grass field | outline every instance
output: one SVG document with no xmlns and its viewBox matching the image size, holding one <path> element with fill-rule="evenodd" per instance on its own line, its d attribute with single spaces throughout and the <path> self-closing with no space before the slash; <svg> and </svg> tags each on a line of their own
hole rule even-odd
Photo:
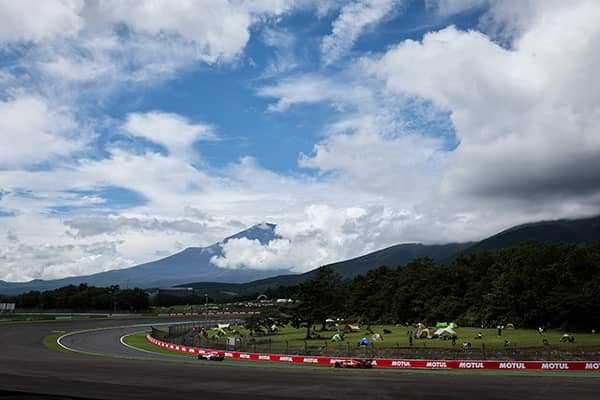
<svg viewBox="0 0 600 400">
<path fill-rule="evenodd" d="M 383 337 L 383 342 L 373 342 L 373 346 L 360 348 L 356 345 L 363 336 L 370 337 L 365 330 L 346 334 L 344 342 L 334 343 L 329 339 L 335 332 L 329 331 L 312 333 L 322 335 L 322 339 L 305 340 L 306 329 L 296 329 L 290 326 L 280 328 L 278 334 L 269 336 L 249 336 L 247 330 L 239 327 L 232 327 L 244 335 L 244 343 L 234 349 L 238 351 L 261 353 L 292 354 L 320 356 L 334 356 L 431 359 L 498 359 L 521 360 L 587 360 L 600 358 L 600 335 L 582 333 L 574 334 L 575 343 L 561 343 L 560 339 L 564 332 L 558 330 L 545 332 L 543 336 L 533 329 L 518 329 L 504 330 L 499 337 L 496 329 L 458 328 L 456 345 L 452 346 L 451 340 L 429 339 L 413 339 L 413 346 L 409 346 L 408 331 L 415 328 L 378 325 L 370 327 L 375 332 L 381 333 Z M 146 342 L 146 338 L 142 335 L 130 337 L 126 342 L 138 347 L 152 351 L 158 351 L 172 354 L 172 351 L 166 350 Z M 194 344 L 188 341 L 182 344 L 221 350 L 225 349 L 225 339 L 221 337 L 217 341 L 210 339 L 194 340 Z M 472 348 L 466 352 L 461 349 L 462 342 L 471 342 Z M 209 338 L 216 333 L 216 329 L 210 329 Z M 478 332 L 482 333 L 482 339 L 474 339 Z M 548 339 L 550 346 L 542 343 L 542 338 Z M 383 334 L 383 329 L 391 330 L 391 334 Z M 506 339 L 511 343 L 508 347 L 503 346 Z"/>
<path fill-rule="evenodd" d="M 147 341 L 146 337 L 147 333 L 145 332 L 125 336 L 123 340 L 128 345 L 144 350 L 165 354 L 169 354 L 182 356 L 190 358 L 196 358 L 197 356 L 163 348 L 153 344 Z"/>
<path fill-rule="evenodd" d="M 466 327 L 456 329 L 458 337 L 456 342 L 458 346 L 464 342 L 469 342 L 474 346 L 484 346 L 489 349 L 497 349 L 504 348 L 504 341 L 508 339 L 511 347 L 526 348 L 545 347 L 541 340 L 545 338 L 553 347 L 557 346 L 566 350 L 581 347 L 595 347 L 600 348 L 600 334 L 584 333 L 574 334 L 575 343 L 561 343 L 560 339 L 564 332 L 557 330 L 545 332 L 543 336 L 533 329 L 506 329 L 502 331 L 502 336 L 498 336 L 497 329 L 483 329 Z M 384 341 L 377 343 L 373 341 L 373 346 L 385 348 L 396 347 L 410 347 L 408 333 L 415 330 L 414 328 L 398 327 L 391 325 L 372 325 L 371 330 L 382 335 Z M 288 347 L 296 347 L 303 346 L 305 342 L 306 329 L 296 329 L 290 326 L 280 328 L 276 335 L 260 337 L 256 337 L 257 341 L 270 340 L 273 347 L 281 347 L 287 341 Z M 306 341 L 309 346 L 327 343 L 328 348 L 345 348 L 349 345 L 355 347 L 360 339 L 365 336 L 371 339 L 371 334 L 362 328 L 359 332 L 345 333 L 345 341 L 337 343 L 331 342 L 331 338 L 336 331 L 313 332 L 314 336 L 319 335 L 322 339 L 313 339 Z M 412 347 L 452 348 L 452 341 L 436 339 L 414 339 Z M 244 335 L 248 336 L 248 331 L 242 328 L 234 327 Z M 482 333 L 483 339 L 474 339 L 480 331 Z M 390 330 L 392 334 L 384 334 L 384 329 Z"/>
</svg>

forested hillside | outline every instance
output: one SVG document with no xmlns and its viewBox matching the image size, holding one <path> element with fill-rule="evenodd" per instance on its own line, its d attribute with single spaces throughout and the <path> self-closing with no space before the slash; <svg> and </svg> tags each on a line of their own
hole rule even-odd
<svg viewBox="0 0 600 400">
<path fill-rule="evenodd" d="M 482 323 L 490 325 L 511 323 L 523 327 L 547 326 L 569 328 L 600 328 L 600 241 L 584 244 L 561 244 L 529 242 L 511 248 L 462 256 L 449 265 L 435 265 L 431 259 L 415 260 L 403 268 L 379 268 L 347 281 L 330 269 L 325 268 L 311 279 L 293 290 L 298 297 L 313 304 L 301 308 L 299 317 L 319 324 L 319 307 L 326 307 L 330 315 L 361 319 L 363 323 L 384 322 L 389 323 L 455 321 L 462 325 L 478 326 Z M 338 299 L 332 312 L 331 305 L 319 304 L 320 295 L 315 293 L 315 281 L 321 279 L 335 284 L 321 285 L 328 294 L 322 293 L 323 298 Z M 331 291 L 339 291 L 340 296 L 331 295 Z M 311 293 L 310 299 L 305 295 Z"/>
</svg>

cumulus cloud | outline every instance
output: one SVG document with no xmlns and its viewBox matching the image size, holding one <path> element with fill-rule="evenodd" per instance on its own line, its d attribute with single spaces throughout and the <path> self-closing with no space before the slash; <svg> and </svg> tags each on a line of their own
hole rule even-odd
<svg viewBox="0 0 600 400">
<path fill-rule="evenodd" d="M 85 133 L 68 110 L 54 109 L 41 97 L 20 94 L 15 97 L 0 101 L 0 154 L 0 167 L 32 165 L 58 157 L 65 156 L 82 149 L 89 143 L 93 136 Z"/>
<path fill-rule="evenodd" d="M 366 28 L 379 22 L 391 13 L 393 9 L 400 1 L 398 0 L 360 0 L 348 4 L 342 8 L 338 17 L 332 24 L 332 33 L 324 37 L 321 44 L 322 59 L 326 65 L 334 62 L 340 58 L 351 49 L 357 39 Z"/>
<path fill-rule="evenodd" d="M 149 112 L 144 114 L 138 113 L 129 114 L 123 128 L 125 132 L 133 136 L 142 137 L 163 146 L 175 157 L 187 159 L 193 159 L 195 154 L 192 145 L 199 140 L 215 140 L 217 137 L 212 126 L 201 124 L 192 124 L 186 119 L 176 114 L 156 112 Z"/>
<path fill-rule="evenodd" d="M 40 2 L 32 0 L 24 0 L 22 1 L 4 1 L 0 3 L 0 38 L 1 42 L 13 42 L 17 41 L 36 42 L 62 37 L 76 36 L 84 24 L 80 14 L 83 8 L 83 2 L 75 0 L 51 0 Z"/>
<path fill-rule="evenodd" d="M 482 31 L 503 44 L 509 45 L 513 39 L 517 38 L 527 30 L 534 19 L 539 17 L 543 14 L 545 9 L 560 7 L 560 0 L 426 0 L 426 7 L 442 17 L 446 17 L 467 12 L 480 11 L 479 27 Z"/>
<path fill-rule="evenodd" d="M 450 168 L 443 183 L 445 190 L 466 194 L 522 198 L 543 197 L 551 193 L 576 194 L 599 190 L 595 182 L 600 182 L 600 144 L 598 132 L 598 89 L 593 77 L 600 64 L 600 55 L 596 50 L 594 39 L 600 32 L 592 21 L 600 12 L 597 2 L 579 2 L 572 5 L 546 11 L 543 18 L 535 21 L 525 33 L 516 40 L 513 50 L 502 48 L 484 35 L 475 31 L 463 32 L 453 27 L 427 34 L 422 42 L 406 41 L 392 49 L 372 65 L 373 73 L 384 79 L 390 92 L 409 94 L 432 100 L 440 109 L 449 111 L 460 145 L 453 153 Z"/>
<path fill-rule="evenodd" d="M 118 253 L 117 248 L 122 242 L 118 241 L 111 241 L 95 242 L 88 244 L 73 245 L 69 244 L 65 245 L 32 245 L 13 240 L 7 246 L 3 246 L 0 250 L 0 259 L 3 265 L 2 279 L 9 281 L 26 281 L 42 277 L 46 279 L 54 279 L 69 276 L 74 276 L 106 271 L 125 267 L 131 265 L 131 260 L 125 259 Z"/>
<path fill-rule="evenodd" d="M 348 20 L 355 3 L 331 6 L 344 8 L 334 23 L 340 26 L 326 41 L 338 50 L 339 73 L 328 75 L 327 69 L 280 78 L 257 91 L 259 96 L 274 99 L 268 107 L 272 119 L 298 105 L 318 105 L 330 112 L 312 150 L 298 156 L 299 170 L 284 174 L 261 166 L 261 160 L 246 156 L 220 167 L 196 163 L 189 149 L 198 141 L 215 139 L 215 127 L 162 111 L 130 113 L 114 132 L 131 136 L 124 142 L 110 142 L 93 152 L 81 154 L 90 137 L 68 105 L 51 96 L 53 90 L 62 92 L 64 79 L 83 86 L 98 81 L 104 86 L 171 75 L 184 65 L 236 62 L 254 25 L 287 12 L 292 5 L 278 2 L 239 3 L 241 27 L 193 27 L 179 6 L 162 21 L 151 11 L 138 10 L 139 3 L 116 4 L 132 14 L 118 17 L 87 2 L 68 29 L 43 28 L 41 33 L 25 29 L 0 35 L 1 43 L 28 42 L 23 63 L 41 70 L 43 79 L 25 79 L 19 66 L 0 72 L 0 86 L 9 88 L 0 101 L 0 208 L 12 212 L 3 218 L 0 257 L 7 267 L 0 272 L 0 279 L 21 280 L 97 272 L 142 263 L 187 247 L 209 245 L 260 221 L 276 222 L 278 238 L 264 245 L 247 239 L 233 239 L 223 245 L 223 255 L 212 260 L 220 268 L 293 268 L 298 272 L 402 242 L 438 242 L 475 240 L 515 224 L 533 220 L 594 214 L 600 205 L 599 92 L 600 54 L 595 43 L 600 34 L 596 21 L 600 11 L 596 1 L 526 3 L 530 9 L 513 18 L 501 1 L 485 3 L 478 30 L 463 31 L 452 26 L 425 35 L 422 39 L 399 42 L 380 54 L 369 54 L 347 66 L 343 57 L 362 32 L 385 17 Z M 122 210 L 96 193 L 98 188 L 123 188 L 145 200 Z M 291 39 L 276 28 L 263 34 L 266 44 Z M 142 139 L 166 148 L 163 153 L 150 146 L 133 149 L 126 145 Z M 17 81 L 25 86 L 40 84 L 42 95 L 13 87 Z M 85 210 L 62 215 L 55 209 L 83 206 Z M 449 2 L 439 2 L 439 13 L 454 13 Z M 127 35 L 113 29 L 116 23 L 127 25 Z M 48 168 L 32 168 L 46 161 Z M 172 23 L 181 17 L 182 27 Z"/>
<path fill-rule="evenodd" d="M 243 238 L 230 240 L 221 244 L 222 255 L 212 257 L 211 262 L 219 267 L 234 269 L 243 267 L 257 269 L 291 268 L 295 271 L 302 272 L 333 262 L 358 256 L 396 243 L 397 237 L 402 235 L 408 242 L 420 239 L 420 235 L 414 228 L 412 220 L 413 216 L 410 210 L 399 211 L 389 207 L 378 206 L 364 207 L 347 207 L 335 208 L 329 205 L 319 204 L 306 207 L 298 218 L 285 221 L 277 225 L 276 232 L 280 237 L 263 245 L 257 240 L 250 240 Z"/>
</svg>

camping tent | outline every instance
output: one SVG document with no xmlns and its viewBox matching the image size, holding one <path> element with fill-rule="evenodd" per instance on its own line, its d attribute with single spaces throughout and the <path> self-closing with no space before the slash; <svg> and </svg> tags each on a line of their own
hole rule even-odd
<svg viewBox="0 0 600 400">
<path fill-rule="evenodd" d="M 230 328 L 230 324 L 228 323 L 224 324 L 218 323 L 217 326 L 220 329 L 228 329 Z"/>
<path fill-rule="evenodd" d="M 332 336 L 331 341 L 334 342 L 340 342 L 344 340 L 342 336 L 338 333 L 336 333 L 336 334 Z"/>
<path fill-rule="evenodd" d="M 456 336 L 456 331 L 449 327 L 443 327 L 445 328 L 440 328 L 435 331 L 434 334 L 435 337 L 450 336 Z"/>
<path fill-rule="evenodd" d="M 372 344 L 370 340 L 368 338 L 364 337 L 358 342 L 357 346 L 371 346 Z"/>
<path fill-rule="evenodd" d="M 357 325 L 346 324 L 344 327 L 344 331 L 347 331 L 356 332 L 360 330 L 359 326 Z"/>
<path fill-rule="evenodd" d="M 436 324 L 436 328 L 443 328 L 448 327 L 448 323 L 446 322 L 437 322 Z"/>
<path fill-rule="evenodd" d="M 451 322 L 448 326 L 453 329 L 457 329 L 458 327 L 457 323 L 455 322 Z"/>
<path fill-rule="evenodd" d="M 372 338 L 373 341 L 378 342 L 382 342 L 383 340 L 382 336 L 378 333 L 374 333 L 371 338 Z"/>
<path fill-rule="evenodd" d="M 222 336 L 226 336 L 228 334 L 221 328 L 215 328 L 214 331 L 216 335 Z"/>
<path fill-rule="evenodd" d="M 414 336 L 416 337 L 414 338 L 431 338 L 431 331 L 427 328 L 423 329 L 421 329 L 416 331 Z"/>
</svg>

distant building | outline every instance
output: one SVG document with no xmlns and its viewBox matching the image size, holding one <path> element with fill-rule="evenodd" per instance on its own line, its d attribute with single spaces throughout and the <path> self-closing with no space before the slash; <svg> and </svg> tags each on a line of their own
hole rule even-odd
<svg viewBox="0 0 600 400">
<path fill-rule="evenodd" d="M 15 303 L 0 303 L 0 313 L 13 313 L 15 310 Z"/>
<path fill-rule="evenodd" d="M 159 288 L 158 293 L 160 295 L 166 295 L 179 297 L 183 297 L 190 296 L 194 295 L 194 290 L 193 288 L 185 287 L 170 287 L 166 288 Z"/>
</svg>

